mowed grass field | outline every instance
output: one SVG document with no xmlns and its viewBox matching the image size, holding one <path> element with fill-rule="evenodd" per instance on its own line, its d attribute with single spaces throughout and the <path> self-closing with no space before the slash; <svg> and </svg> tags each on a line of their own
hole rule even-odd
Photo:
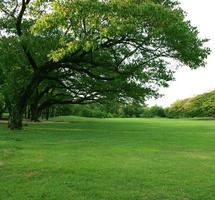
<svg viewBox="0 0 215 200">
<path fill-rule="evenodd" d="M 70 117 L 59 117 L 48 123 L 30 124 L 22 131 L 12 132 L 7 129 L 6 124 L 0 124 L 0 200 L 215 200 L 215 121 L 191 120 L 151 119 L 93 119 Z"/>
</svg>

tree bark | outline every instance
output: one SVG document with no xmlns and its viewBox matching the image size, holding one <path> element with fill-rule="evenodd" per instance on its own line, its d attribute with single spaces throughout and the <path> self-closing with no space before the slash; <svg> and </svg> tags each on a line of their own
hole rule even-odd
<svg viewBox="0 0 215 200">
<path fill-rule="evenodd" d="M 18 106 L 12 106 L 14 107 L 10 108 L 9 115 L 8 123 L 8 127 L 12 130 L 21 130 L 23 126 L 22 124 L 23 118 L 24 110 L 20 109 L 20 107 Z"/>
<path fill-rule="evenodd" d="M 31 113 L 30 120 L 33 122 L 39 122 L 39 120 L 40 114 L 38 110 L 37 105 L 35 105 L 31 107 Z"/>
<path fill-rule="evenodd" d="M 46 112 L 46 119 L 48 122 L 49 119 L 50 111 L 49 107 L 47 107 Z"/>
<path fill-rule="evenodd" d="M 17 101 L 13 99 L 9 98 L 12 102 L 8 101 L 11 103 L 8 105 L 12 105 L 14 106 L 10 106 L 10 111 L 9 109 L 10 117 L 10 118 L 8 122 L 8 127 L 12 130 L 19 129 L 17 130 L 22 129 L 23 125 L 22 127 L 23 116 L 29 99 L 32 95 L 35 90 L 44 78 L 44 74 L 42 74 L 42 72 L 37 71 L 39 72 L 33 74 L 32 78 L 28 85 L 23 89 L 19 96 L 20 96 Z"/>
</svg>

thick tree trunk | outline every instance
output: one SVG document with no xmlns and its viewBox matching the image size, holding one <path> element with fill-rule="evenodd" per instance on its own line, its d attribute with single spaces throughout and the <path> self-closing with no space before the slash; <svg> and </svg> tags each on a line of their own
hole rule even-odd
<svg viewBox="0 0 215 200">
<path fill-rule="evenodd" d="M 49 106 L 46 110 L 46 119 L 48 122 L 49 118 L 50 112 Z"/>
<path fill-rule="evenodd" d="M 32 106 L 31 109 L 31 113 L 30 120 L 33 122 L 39 122 L 40 113 L 39 112 L 36 105 L 34 106 Z"/>
<path fill-rule="evenodd" d="M 28 106 L 27 117 L 27 119 L 31 119 L 31 111 L 30 106 Z"/>
<path fill-rule="evenodd" d="M 16 106 L 11 107 L 10 110 L 10 117 L 8 125 L 10 129 L 14 130 L 17 129 L 22 129 L 22 125 L 23 115 L 25 110 L 28 103 L 29 98 L 31 97 L 35 90 L 41 82 L 42 81 L 44 80 L 45 76 L 46 73 L 42 71 L 38 71 L 38 72 L 33 74 L 32 79 L 29 83 L 23 90 L 21 93 L 20 97 L 15 104 Z M 14 101 L 13 99 L 12 101 Z"/>
<path fill-rule="evenodd" d="M 23 125 L 22 124 L 24 111 L 17 106 L 14 106 L 14 107 L 10 109 L 9 117 L 8 122 L 8 127 L 12 130 L 18 130 L 22 129 Z"/>
</svg>

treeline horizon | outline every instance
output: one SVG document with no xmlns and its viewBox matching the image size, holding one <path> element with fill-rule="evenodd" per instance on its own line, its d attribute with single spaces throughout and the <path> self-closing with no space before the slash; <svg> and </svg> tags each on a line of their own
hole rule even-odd
<svg viewBox="0 0 215 200">
<path fill-rule="evenodd" d="M 47 119 L 47 120 L 51 117 L 55 117 L 61 115 L 71 115 L 84 117 L 107 118 L 120 118 L 118 117 L 125 118 L 151 118 L 155 117 L 178 118 L 184 118 L 207 117 L 215 118 L 215 90 L 205 93 L 192 97 L 180 100 L 178 100 L 171 105 L 169 107 L 165 108 L 161 106 L 152 106 L 133 104 L 125 104 L 117 102 L 105 103 L 98 103 L 82 105 L 83 104 L 67 105 L 56 105 L 44 110 L 38 115 L 36 119 L 32 118 L 30 113 L 31 109 L 27 108 L 23 118 L 29 119 L 32 121 L 39 121 L 42 119 Z M 0 118 L 4 112 L 8 112 L 3 98 L 4 97 L 0 96 Z"/>
</svg>

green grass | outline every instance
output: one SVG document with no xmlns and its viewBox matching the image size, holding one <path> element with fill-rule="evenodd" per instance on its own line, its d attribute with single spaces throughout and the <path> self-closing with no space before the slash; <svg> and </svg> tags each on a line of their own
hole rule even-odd
<svg viewBox="0 0 215 200">
<path fill-rule="evenodd" d="M 0 200 L 215 200 L 215 121 L 191 120 L 145 119 L 94 119 L 70 117 L 61 117 L 54 119 L 55 123 L 28 124 L 23 131 L 12 132 L 7 129 L 6 124 L 0 125 Z"/>
</svg>

